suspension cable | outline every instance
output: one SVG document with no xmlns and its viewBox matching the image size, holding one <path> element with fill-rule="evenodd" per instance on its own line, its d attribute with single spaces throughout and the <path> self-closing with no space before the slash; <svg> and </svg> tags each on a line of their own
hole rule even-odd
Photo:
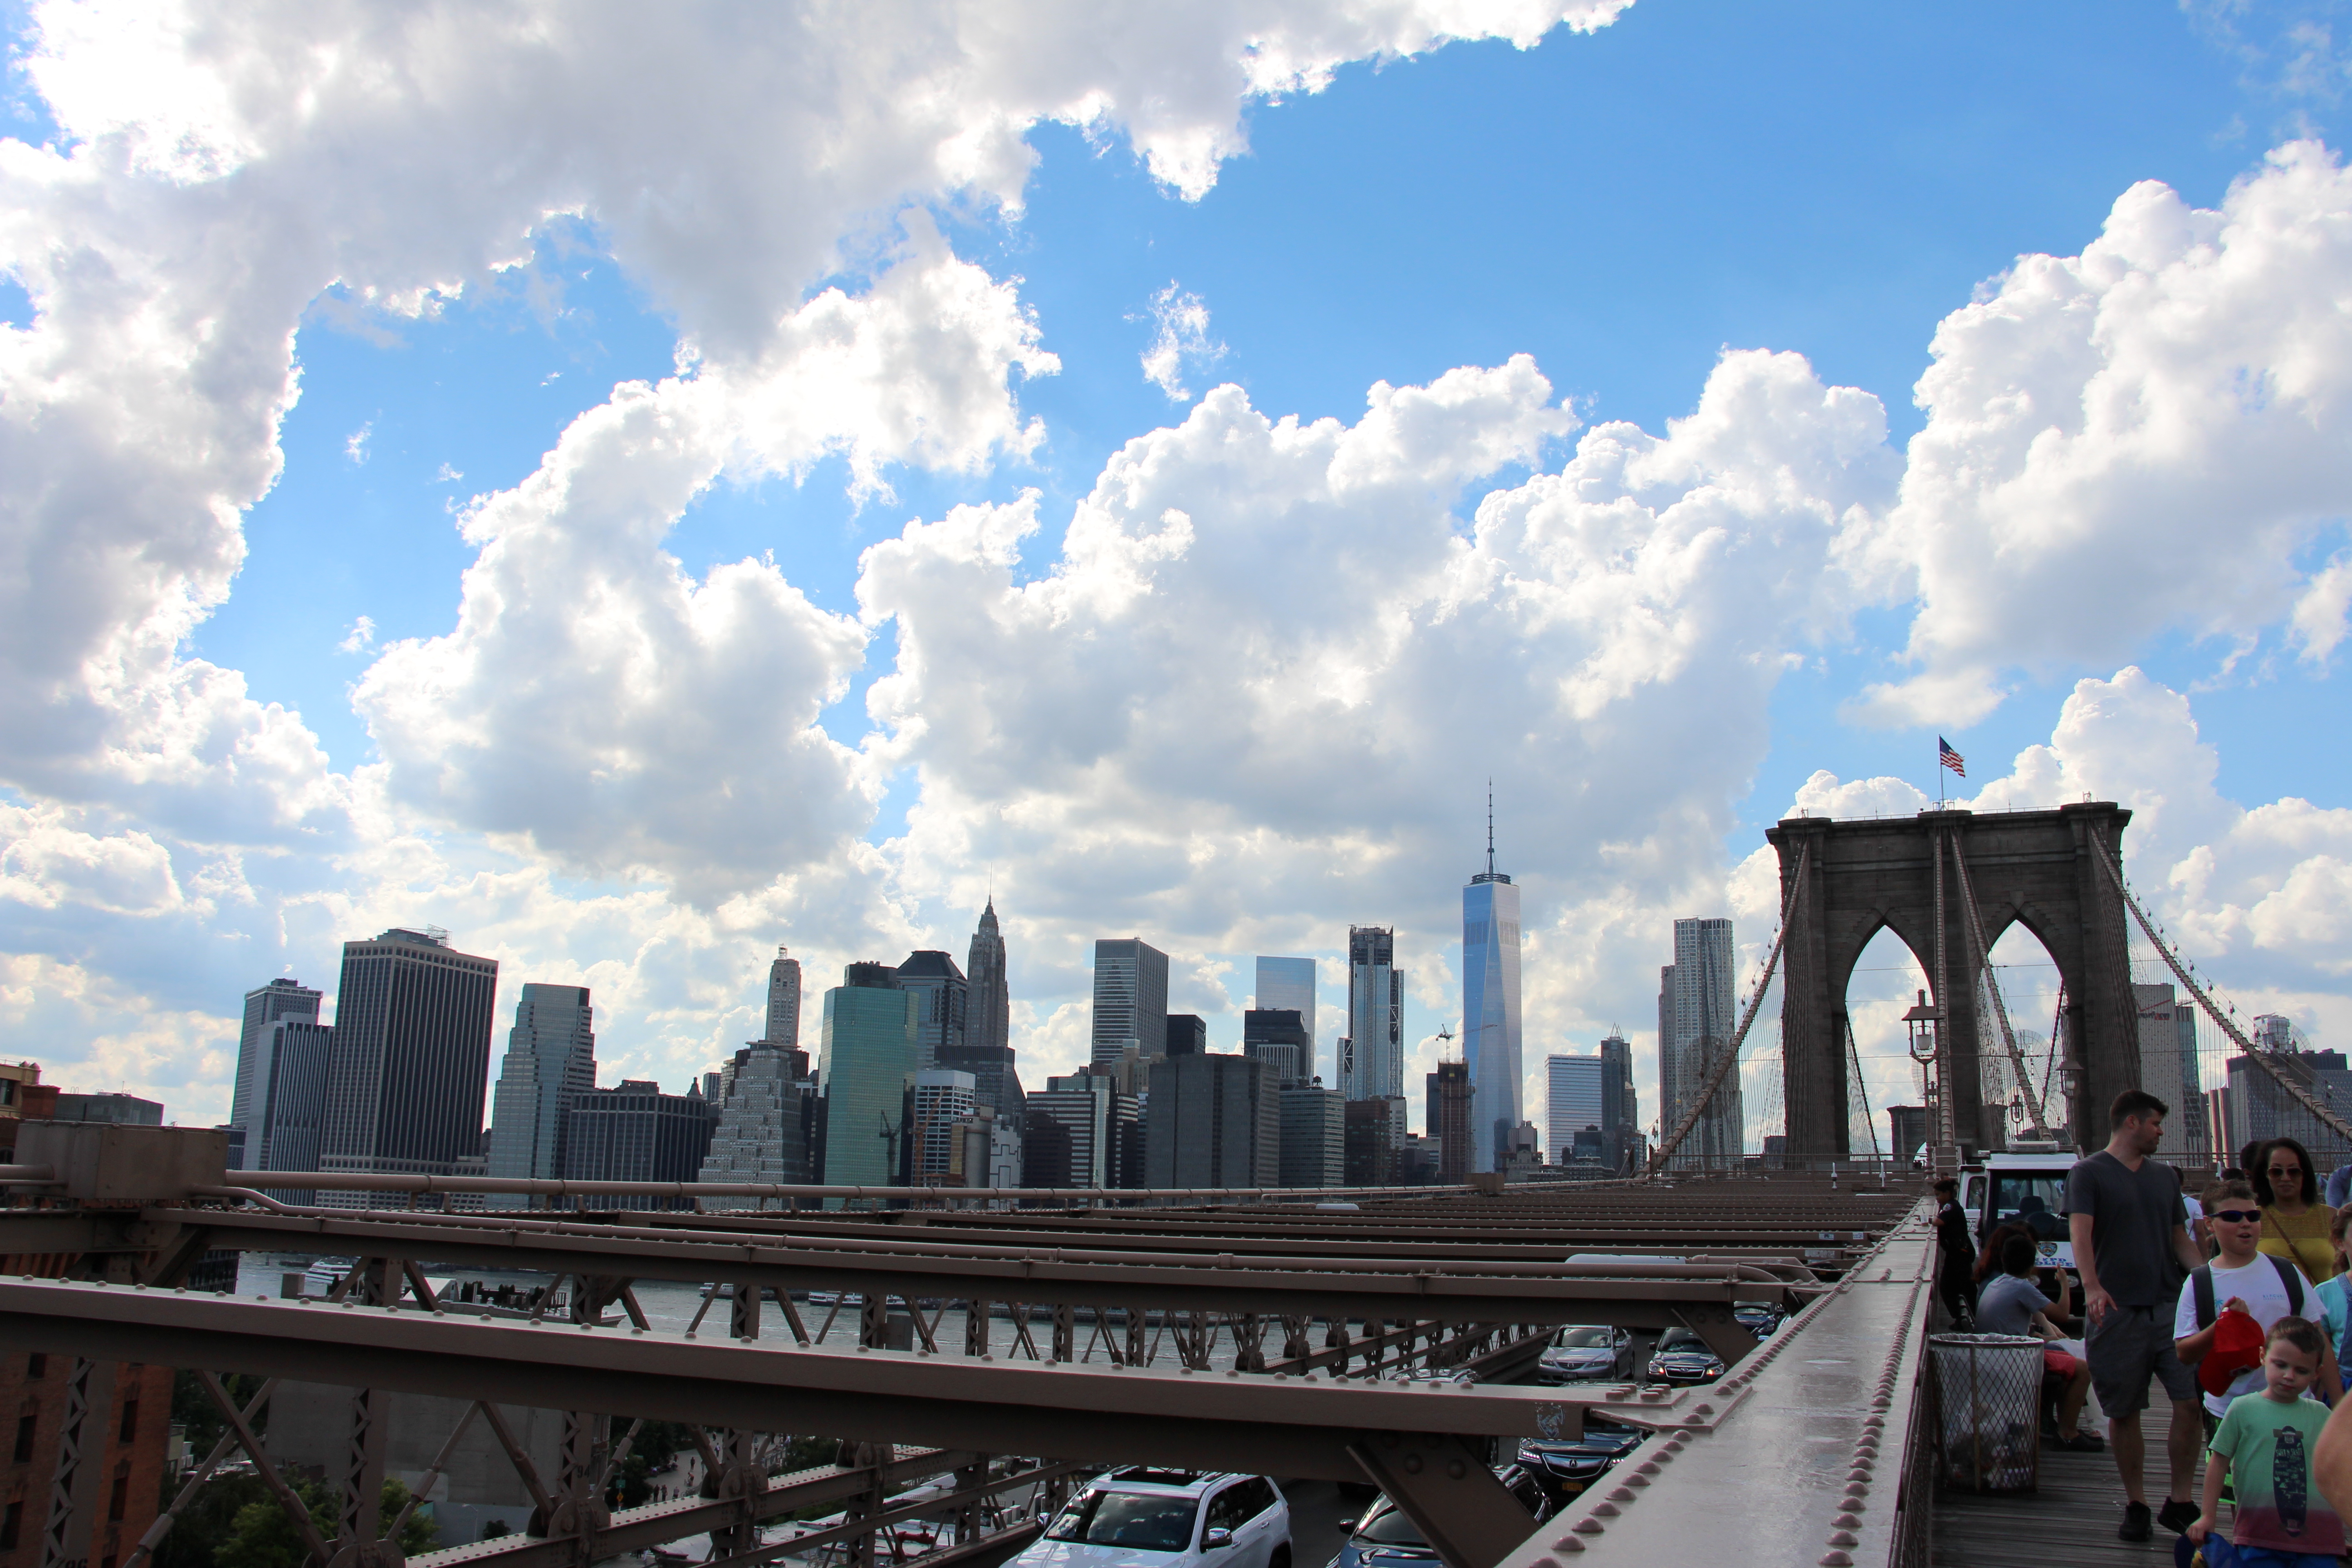
<svg viewBox="0 0 2352 1568">
<path fill-rule="evenodd" d="M 2030 1118 L 2032 1134 L 2038 1140 L 2050 1136 L 2044 1107 L 2032 1084 L 2011 1022 L 1990 955 L 1990 949 L 1957 833 L 1948 838 L 1966 917 L 1965 927 L 1972 947 L 1978 975 L 1990 994 L 2003 1046 L 2013 1070 Z"/>
<path fill-rule="evenodd" d="M 2348 1142 L 2352 1142 L 2352 1125 L 2315 1099 L 2265 1052 L 2258 1049 L 2204 990 L 2158 933 L 2154 923 L 2130 890 L 2105 844 L 2095 834 L 2087 835 L 2099 864 L 2104 868 L 2144 933 L 2176 978 L 2244 1055 L 2252 1059 L 2315 1119 Z"/>
</svg>

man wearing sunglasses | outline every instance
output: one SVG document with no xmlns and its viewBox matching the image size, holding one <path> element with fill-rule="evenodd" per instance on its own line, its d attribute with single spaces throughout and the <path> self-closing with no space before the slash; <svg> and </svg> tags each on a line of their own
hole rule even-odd
<svg viewBox="0 0 2352 1568">
<path fill-rule="evenodd" d="M 2152 1158 L 2160 1144 L 2167 1105 L 2151 1094 L 2135 1089 L 2118 1096 L 2110 1109 L 2110 1143 L 2075 1164 L 2068 1174 L 2064 1204 L 2088 1321 L 2085 1349 L 2095 1392 L 2109 1420 L 2109 1440 L 2127 1500 L 2117 1536 L 2132 1542 L 2151 1538 L 2151 1513 L 2146 1499 L 2144 1440 L 2140 1418 L 2152 1380 L 2161 1383 L 2173 1406 L 2168 1446 L 2169 1485 L 2160 1520 L 2177 1531 L 2199 1517 L 2196 1472 L 2204 1436 L 2197 1380 L 2175 1350 L 2172 1318 L 2182 1278 L 2204 1262 L 2187 1233 L 2179 1177 L 2170 1166 Z"/>
</svg>

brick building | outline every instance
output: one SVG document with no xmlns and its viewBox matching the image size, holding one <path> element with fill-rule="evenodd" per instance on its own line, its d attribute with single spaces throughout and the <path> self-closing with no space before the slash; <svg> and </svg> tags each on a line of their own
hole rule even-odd
<svg viewBox="0 0 2352 1568">
<path fill-rule="evenodd" d="M 61 1556 L 66 1568 L 118 1568 L 161 1511 L 174 1373 L 169 1367 L 95 1362 L 87 1365 L 84 1460 L 75 1478 L 73 1510 Z M 0 1568 L 38 1568 L 42 1554 L 62 1428 L 79 1364 L 75 1357 L 35 1353 L 0 1357 L 0 1415 L 11 1419 L 5 1464 L 0 1466 Z"/>
</svg>

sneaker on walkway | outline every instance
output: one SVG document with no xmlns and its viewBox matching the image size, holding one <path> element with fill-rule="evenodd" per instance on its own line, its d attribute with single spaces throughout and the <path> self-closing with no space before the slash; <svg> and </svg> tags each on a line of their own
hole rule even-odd
<svg viewBox="0 0 2352 1568">
<path fill-rule="evenodd" d="M 2125 1505 L 2124 1516 L 2116 1532 L 2121 1541 L 2137 1542 L 2150 1541 L 2152 1533 L 2150 1510 L 2144 1502 L 2129 1501 Z"/>
<path fill-rule="evenodd" d="M 2156 1522 L 2173 1533 L 2181 1534 L 2200 1517 L 2200 1508 L 2195 1503 L 2168 1497 L 2163 1505 L 2155 1517 Z"/>
</svg>

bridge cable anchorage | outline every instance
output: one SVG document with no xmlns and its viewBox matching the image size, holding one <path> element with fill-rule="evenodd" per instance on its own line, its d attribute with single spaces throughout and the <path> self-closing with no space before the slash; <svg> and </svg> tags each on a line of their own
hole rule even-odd
<svg viewBox="0 0 2352 1568">
<path fill-rule="evenodd" d="M 2004 1047 L 2031 1121 L 2032 1136 L 2040 1140 L 2050 1136 L 2044 1104 L 2033 1089 L 1990 957 L 1990 948 L 1957 833 L 1949 838 L 1952 858 L 1958 880 L 1966 930 L 1972 949 L 1977 975 L 1990 997 Z"/>
<path fill-rule="evenodd" d="M 1738 1053 L 1759 1010 L 1786 943 L 1790 923 L 1802 892 L 1811 845 L 1803 845 L 1782 906 L 1780 921 L 1761 975 L 1730 1041 L 1717 1060 L 1693 1100 L 1651 1157 L 1650 1166 L 1638 1180 L 1647 1180 L 1658 1173 L 1695 1127 L 1728 1072 L 1737 1063 Z"/>
<path fill-rule="evenodd" d="M 2088 837 L 2100 865 L 2106 870 L 2126 905 L 2171 973 L 2242 1053 L 2268 1073 L 2284 1091 L 2326 1127 L 2352 1142 L 2352 1124 L 2315 1098 L 2264 1051 L 2259 1050 L 2191 975 L 2182 962 L 2158 933 L 2158 930 L 2124 879 L 2106 846 L 2094 834 Z"/>
</svg>

